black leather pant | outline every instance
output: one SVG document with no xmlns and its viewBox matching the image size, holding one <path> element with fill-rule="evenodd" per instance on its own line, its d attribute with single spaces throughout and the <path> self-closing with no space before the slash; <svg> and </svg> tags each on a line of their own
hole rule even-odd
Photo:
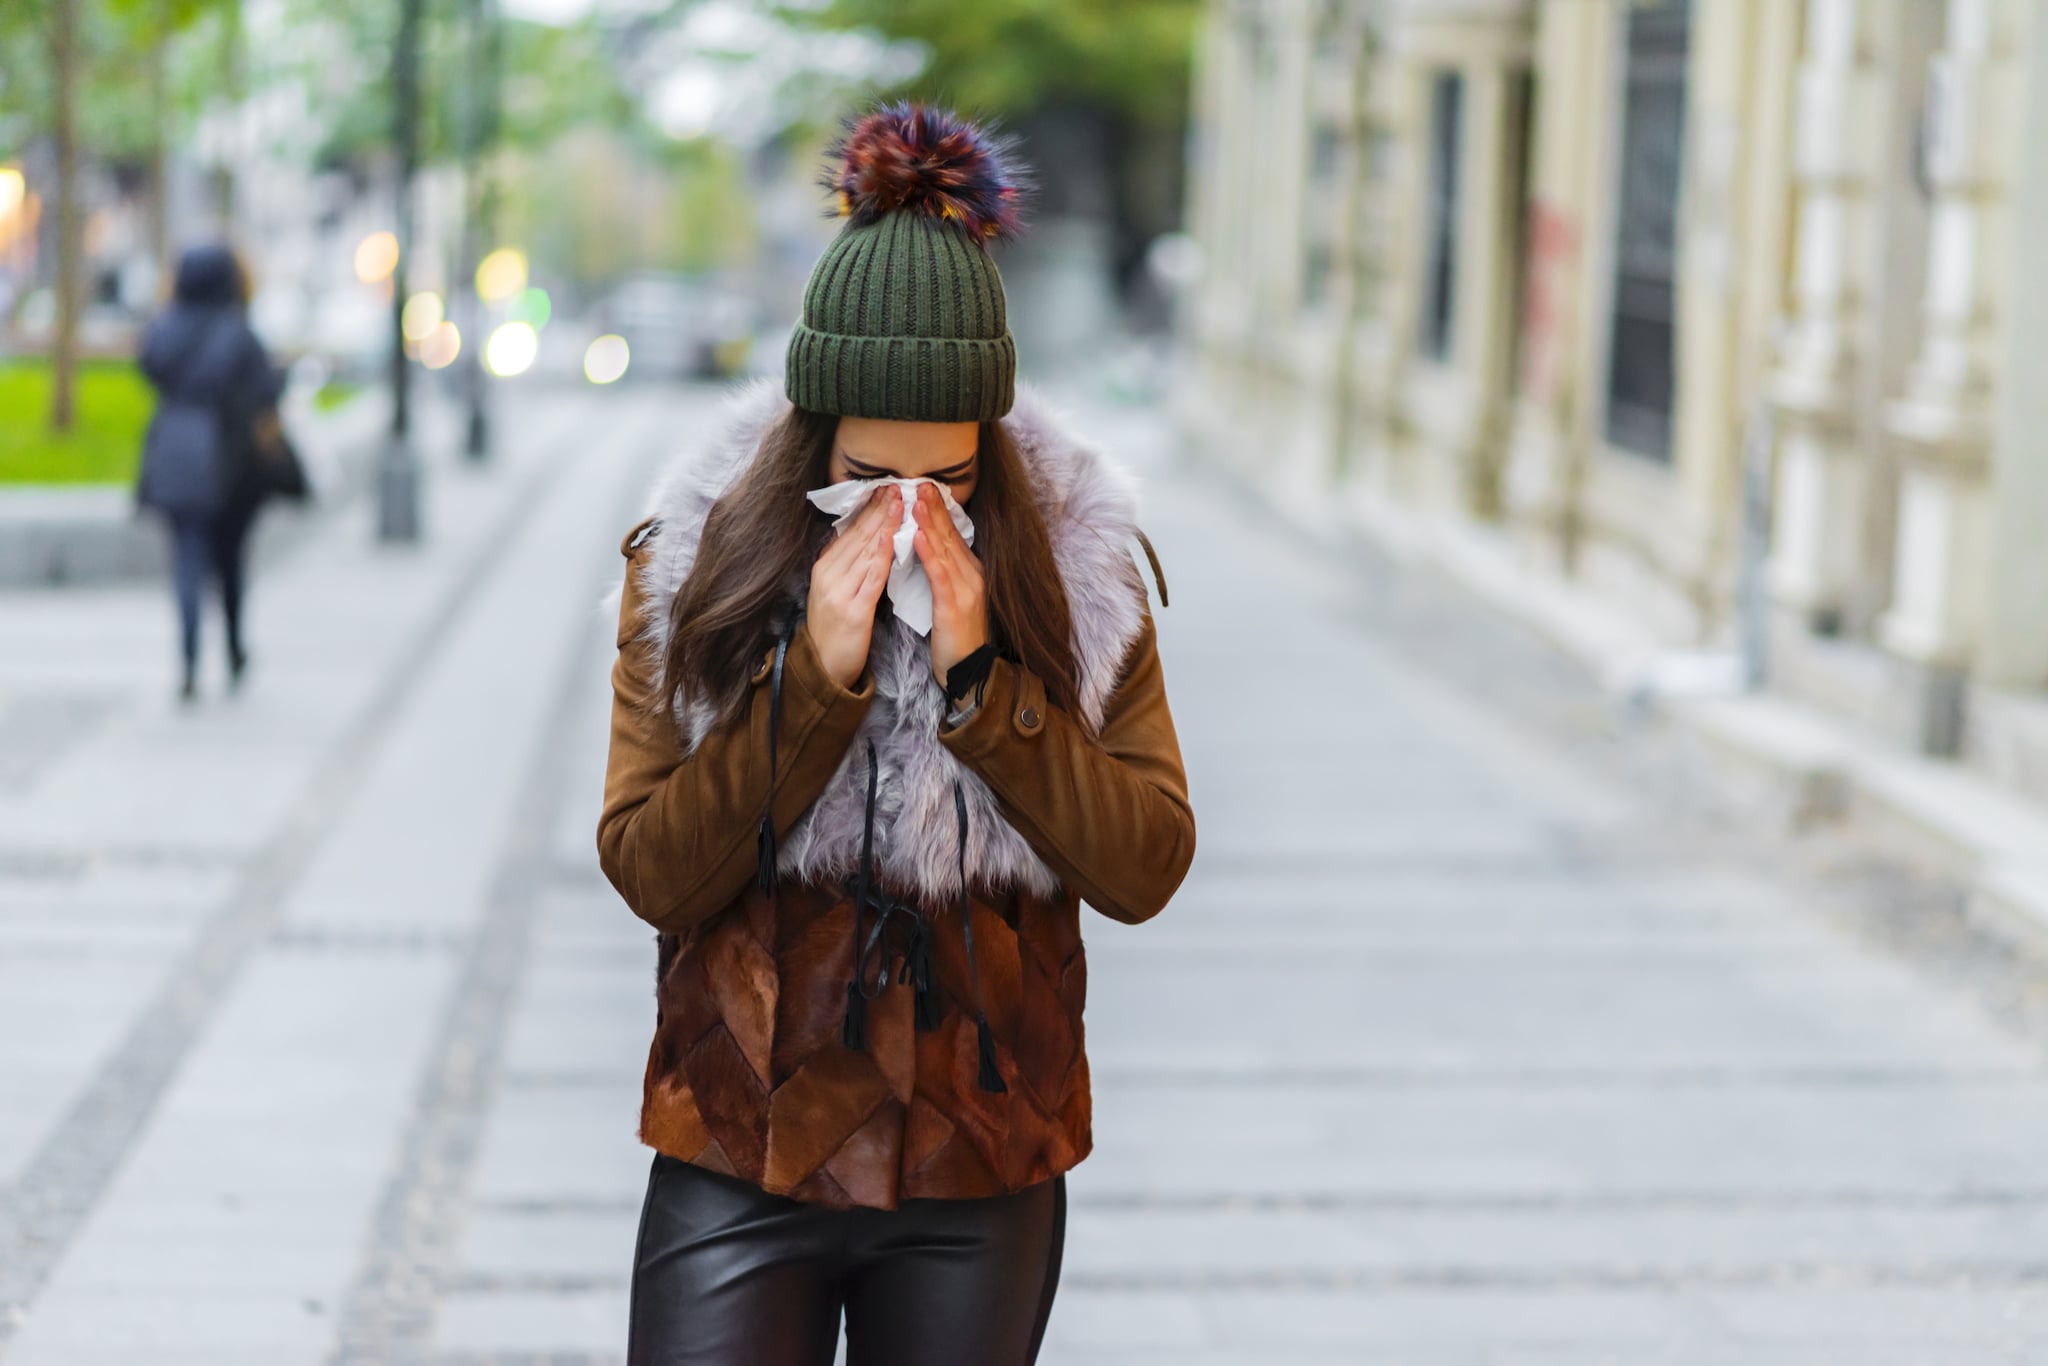
<svg viewBox="0 0 2048 1366">
<path fill-rule="evenodd" d="M 656 1154 L 636 1242 L 627 1366 L 833 1366 L 842 1309 L 845 1316 L 849 1366 L 1027 1366 L 1037 1357 L 1056 1288 L 1064 1239 L 1065 1185 L 1061 1176 L 1010 1195 L 978 1199 L 904 1201 L 897 1210 L 830 1209 L 766 1193 L 750 1183 Z"/>
</svg>

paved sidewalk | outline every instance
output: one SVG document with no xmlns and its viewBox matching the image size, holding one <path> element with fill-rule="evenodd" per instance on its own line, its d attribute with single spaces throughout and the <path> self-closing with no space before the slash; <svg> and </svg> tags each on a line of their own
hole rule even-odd
<svg viewBox="0 0 2048 1366">
<path fill-rule="evenodd" d="M 1174 592 L 1160 634 L 1202 828 L 1197 868 L 1172 908 L 1147 927 L 1088 923 L 1097 1152 L 1074 1176 L 1071 1233 L 1046 1366 L 1526 1366 L 2028 1362 L 2048 1354 L 2048 1074 L 2037 1034 L 2006 997 L 2035 980 L 2010 962 L 1987 987 L 1874 942 L 1865 924 L 1905 893 L 1867 877 L 1834 876 L 1740 831 L 1558 657 L 1427 582 L 1321 558 L 1171 457 L 1153 417 L 1094 412 L 1104 437 L 1149 468 L 1148 520 Z M 611 634 L 597 607 L 652 458 L 702 421 L 703 394 L 549 397 L 503 424 L 514 446 L 498 469 L 440 475 L 428 547 L 394 556 L 340 523 L 259 586 L 255 688 L 183 715 L 169 702 L 170 610 L 153 591 L 0 596 L 0 1080 L 0 1316 L 0 1366 L 619 1363 L 631 1240 L 648 1159 L 631 1134 L 651 1007 L 651 942 L 594 868 Z"/>
</svg>

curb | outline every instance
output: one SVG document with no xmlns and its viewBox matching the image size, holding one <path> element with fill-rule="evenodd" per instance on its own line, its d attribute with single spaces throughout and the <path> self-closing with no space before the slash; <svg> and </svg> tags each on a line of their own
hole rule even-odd
<svg viewBox="0 0 2048 1366">
<path fill-rule="evenodd" d="M 0 489 L 0 589 L 58 588 L 73 585 L 147 582 L 165 578 L 169 557 L 167 535 L 159 518 L 139 512 L 128 485 L 27 486 Z M 287 400 L 287 424 L 297 437 L 317 493 L 316 503 L 306 514 L 260 519 L 251 553 L 265 562 L 301 538 L 306 525 L 347 506 L 366 485 L 367 466 L 384 419 L 384 405 L 367 395 L 333 414 L 314 414 L 307 402 Z"/>
</svg>

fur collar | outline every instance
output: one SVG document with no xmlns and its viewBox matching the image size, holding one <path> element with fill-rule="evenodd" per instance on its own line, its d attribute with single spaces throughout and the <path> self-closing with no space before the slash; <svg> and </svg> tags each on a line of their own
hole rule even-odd
<svg viewBox="0 0 2048 1366">
<path fill-rule="evenodd" d="M 856 739 L 824 791 L 779 845 L 778 869 L 813 884 L 834 881 L 853 870 L 858 858 L 865 806 L 865 741 L 876 745 L 881 777 L 876 816 L 877 863 L 886 882 L 940 899 L 958 893 L 952 783 L 961 780 L 971 816 L 966 863 L 971 883 L 992 890 L 1014 887 L 1043 896 L 1058 890 L 1058 878 L 1002 816 L 993 793 L 937 739 L 946 704 L 931 669 L 928 642 L 893 617 L 877 627 L 869 658 L 877 693 Z M 1130 549 L 1137 531 L 1135 482 L 1127 473 L 1072 435 L 1032 388 L 1020 385 L 1012 412 L 1003 419 L 1036 491 L 1071 610 L 1081 681 L 1079 708 L 1091 727 L 1098 727 L 1131 645 L 1143 627 L 1147 598 Z M 767 427 L 788 405 L 778 381 L 760 380 L 734 391 L 709 449 L 678 458 L 658 481 L 646 511 L 661 521 L 640 568 L 646 606 L 641 635 L 660 652 L 669 638 L 668 606 L 690 570 L 710 508 L 751 460 Z M 693 752 L 712 723 L 707 709 L 697 705 L 685 715 L 686 741 Z"/>
</svg>

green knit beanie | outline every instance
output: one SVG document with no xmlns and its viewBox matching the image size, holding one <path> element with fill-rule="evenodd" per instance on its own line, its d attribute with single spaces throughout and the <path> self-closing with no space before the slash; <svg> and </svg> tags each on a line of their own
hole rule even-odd
<svg viewBox="0 0 2048 1366">
<path fill-rule="evenodd" d="M 885 106 L 854 123 L 835 149 L 838 166 L 827 181 L 849 221 L 817 262 L 805 291 L 802 317 L 791 339 L 786 362 L 786 394 L 798 407 L 836 415 L 937 422 L 997 420 L 1013 403 L 1017 354 L 1007 324 L 1002 282 L 987 243 L 1016 231 L 1023 176 L 1005 163 L 1003 143 L 947 111 L 902 102 Z"/>
</svg>

